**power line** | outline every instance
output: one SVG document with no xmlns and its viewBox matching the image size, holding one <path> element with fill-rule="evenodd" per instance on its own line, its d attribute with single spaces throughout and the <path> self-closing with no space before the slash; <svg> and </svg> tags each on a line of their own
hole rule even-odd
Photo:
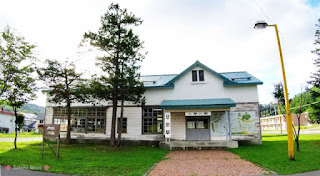
<svg viewBox="0 0 320 176">
<path fill-rule="evenodd" d="M 254 1 L 256 5 L 267 19 L 272 23 L 272 21 L 271 20 L 265 12 L 256 1 L 257 0 L 252 0 Z"/>
</svg>

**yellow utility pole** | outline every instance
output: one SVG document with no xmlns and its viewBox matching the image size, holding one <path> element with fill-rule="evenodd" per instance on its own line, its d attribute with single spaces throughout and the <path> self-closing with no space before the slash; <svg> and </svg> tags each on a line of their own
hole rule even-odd
<svg viewBox="0 0 320 176">
<path fill-rule="evenodd" d="M 289 159 L 291 160 L 295 160 L 294 149 L 293 134 L 292 123 L 292 119 L 290 111 L 290 105 L 288 97 L 288 93 L 286 80 L 285 71 L 283 60 L 282 52 L 280 42 L 277 25 L 276 24 L 272 25 L 267 25 L 275 27 L 276 34 L 277 38 L 281 64 L 283 81 L 284 93 L 285 102 L 286 112 L 287 129 L 288 145 L 288 151 Z"/>
</svg>

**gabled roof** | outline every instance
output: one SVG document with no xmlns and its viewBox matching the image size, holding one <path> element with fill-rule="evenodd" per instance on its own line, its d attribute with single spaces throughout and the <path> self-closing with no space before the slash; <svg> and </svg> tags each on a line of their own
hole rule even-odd
<svg viewBox="0 0 320 176">
<path fill-rule="evenodd" d="M 195 67 L 198 66 L 215 75 L 222 79 L 224 81 L 223 85 L 225 86 L 229 86 L 250 85 L 254 85 L 263 84 L 263 82 L 253 76 L 245 71 L 241 72 L 230 72 L 218 73 L 198 61 L 196 61 L 196 62 L 179 74 L 161 75 L 151 75 L 141 76 L 140 78 L 146 88 L 173 88 L 174 86 L 174 82 L 184 75 L 185 74 L 190 71 Z"/>
<path fill-rule="evenodd" d="M 225 108 L 234 107 L 236 106 L 236 102 L 229 98 L 218 98 L 214 99 L 195 99 L 175 100 L 163 100 L 160 105 L 160 108 L 165 109 L 191 109 L 210 108 Z"/>
<path fill-rule="evenodd" d="M 220 74 L 211 69 L 198 61 L 196 61 L 196 62 L 182 72 L 174 78 L 167 83 L 166 85 L 174 84 L 172 83 L 181 77 L 185 74 L 190 71 L 195 67 L 197 66 L 201 67 L 207 71 L 219 77 L 226 82 L 230 82 L 231 81 Z"/>
</svg>

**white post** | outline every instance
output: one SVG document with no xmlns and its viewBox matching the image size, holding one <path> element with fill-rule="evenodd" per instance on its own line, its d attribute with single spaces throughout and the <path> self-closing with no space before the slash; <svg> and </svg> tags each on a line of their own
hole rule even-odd
<svg viewBox="0 0 320 176">
<path fill-rule="evenodd" d="M 165 118 L 164 120 L 165 124 L 165 129 L 164 127 L 165 131 L 164 129 L 165 139 L 166 141 L 170 141 L 171 135 L 171 113 L 169 112 L 165 112 Z"/>
</svg>

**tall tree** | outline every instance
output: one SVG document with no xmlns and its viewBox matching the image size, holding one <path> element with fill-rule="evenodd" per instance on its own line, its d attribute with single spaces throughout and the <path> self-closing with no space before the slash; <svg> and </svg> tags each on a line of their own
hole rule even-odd
<svg viewBox="0 0 320 176">
<path fill-rule="evenodd" d="M 49 89 L 48 93 L 49 97 L 49 101 L 58 104 L 64 104 L 66 108 L 68 121 L 67 128 L 66 144 L 69 145 L 71 144 L 70 138 L 71 128 L 71 104 L 77 102 L 86 102 L 86 94 L 82 93 L 82 88 L 85 80 L 81 78 L 82 74 L 75 71 L 75 65 L 73 62 L 69 63 L 70 62 L 61 63 L 55 60 L 46 60 L 46 66 L 42 68 L 38 69 L 39 79 L 43 81 L 47 85 Z"/>
<path fill-rule="evenodd" d="M 319 92 L 320 84 L 320 19 L 318 19 L 318 24 L 316 24 L 315 39 L 314 43 L 315 47 L 316 48 L 312 51 L 311 51 L 316 57 L 314 60 L 314 64 L 316 67 L 316 72 L 312 73 L 311 80 L 312 81 L 308 81 L 308 83 L 315 87 L 310 89 L 311 95 L 314 99 L 319 99 L 320 97 L 320 90 Z M 312 115 L 316 121 L 320 122 L 320 104 L 313 104 L 312 107 Z"/>
<path fill-rule="evenodd" d="M 115 135 L 116 123 L 118 100 L 126 100 L 124 84 L 128 74 L 126 74 L 131 68 L 134 73 L 138 70 L 132 68 L 137 66 L 137 64 L 143 60 L 144 54 L 140 52 L 143 47 L 143 42 L 140 41 L 139 36 L 134 34 L 132 28 L 141 24 L 142 20 L 126 10 L 127 9 L 121 9 L 119 5 L 112 3 L 105 14 L 101 18 L 101 26 L 97 33 L 89 32 L 84 34 L 84 39 L 90 41 L 90 44 L 103 52 L 104 56 L 98 58 L 98 65 L 107 76 L 100 77 L 100 88 L 103 88 L 108 96 L 101 96 L 107 100 L 112 100 L 113 105 L 112 118 L 110 141 L 110 146 L 115 146 Z M 101 87 L 102 84 L 106 87 Z"/>
<path fill-rule="evenodd" d="M 19 118 L 18 109 L 30 101 L 36 98 L 35 92 L 37 89 L 35 82 L 35 79 L 33 75 L 35 71 L 35 66 L 33 62 L 34 61 L 33 50 L 35 46 L 30 44 L 22 37 L 14 34 L 8 26 L 1 34 L 0 43 L 0 63 L 1 61 L 0 72 L 1 76 L 0 83 L 0 89 L 1 87 L 0 96 L 0 101 L 4 102 L 12 108 L 14 112 L 15 116 L 15 136 L 14 145 L 16 149 L 17 147 L 16 143 L 18 127 Z"/>
<path fill-rule="evenodd" d="M 29 60 L 34 58 L 33 55 L 33 50 L 36 46 L 32 45 L 25 41 L 24 37 L 17 35 L 15 35 L 10 27 L 6 27 L 1 33 L 0 40 L 0 99 L 4 93 L 9 89 L 10 84 L 7 84 L 13 79 L 12 74 L 14 74 L 17 69 L 18 65 L 22 62 L 29 59 Z"/>
</svg>

